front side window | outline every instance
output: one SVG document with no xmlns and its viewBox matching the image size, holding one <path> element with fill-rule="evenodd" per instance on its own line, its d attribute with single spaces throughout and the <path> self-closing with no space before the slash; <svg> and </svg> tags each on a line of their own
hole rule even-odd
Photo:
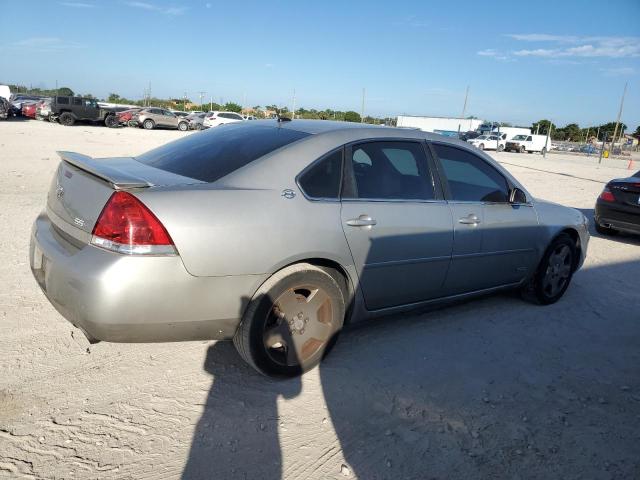
<svg viewBox="0 0 640 480">
<path fill-rule="evenodd" d="M 357 144 L 352 147 L 351 164 L 353 179 L 353 194 L 345 195 L 350 198 L 371 199 L 425 200 L 431 200 L 435 198 L 433 183 L 422 144 L 416 142 L 390 141 L 377 141 Z"/>
<path fill-rule="evenodd" d="M 342 149 L 332 153 L 315 163 L 299 177 L 299 183 L 300 187 L 307 196 L 317 199 L 338 199 L 339 197 L 342 172 Z"/>
<path fill-rule="evenodd" d="M 470 152 L 459 148 L 440 144 L 433 144 L 447 179 L 452 200 L 461 201 L 486 202 L 508 202 L 509 190 L 506 179 L 495 169 L 484 160 Z"/>
<path fill-rule="evenodd" d="M 73 98 L 73 105 L 76 106 L 82 106 L 82 99 L 80 98 Z"/>
</svg>

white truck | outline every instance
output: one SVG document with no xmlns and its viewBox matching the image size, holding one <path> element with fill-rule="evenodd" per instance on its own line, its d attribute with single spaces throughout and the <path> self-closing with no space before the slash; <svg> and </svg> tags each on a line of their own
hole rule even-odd
<svg viewBox="0 0 640 480">
<path fill-rule="evenodd" d="M 547 143 L 547 135 L 532 135 L 520 134 L 515 136 L 510 140 L 506 142 L 505 149 L 507 151 L 512 151 L 522 153 L 529 153 L 538 152 L 542 154 L 546 153 L 550 147 Z"/>
</svg>

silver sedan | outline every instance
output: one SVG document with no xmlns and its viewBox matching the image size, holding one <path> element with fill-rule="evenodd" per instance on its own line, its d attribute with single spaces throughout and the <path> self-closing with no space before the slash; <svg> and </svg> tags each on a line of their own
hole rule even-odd
<svg viewBox="0 0 640 480">
<path fill-rule="evenodd" d="M 574 273 L 584 262 L 589 239 L 587 220 L 579 211 L 533 198 L 519 182 L 486 154 L 460 141 L 419 131 L 324 121 L 270 120 L 232 124 L 191 135 L 133 158 L 96 159 L 76 153 L 60 152 L 62 160 L 50 188 L 45 210 L 35 219 L 30 246 L 31 271 L 51 303 L 92 341 L 149 342 L 206 339 L 233 340 L 242 358 L 262 373 L 275 376 L 294 376 L 317 365 L 333 344 L 344 323 L 505 289 L 520 289 L 524 297 L 544 305 L 561 299 Z"/>
</svg>

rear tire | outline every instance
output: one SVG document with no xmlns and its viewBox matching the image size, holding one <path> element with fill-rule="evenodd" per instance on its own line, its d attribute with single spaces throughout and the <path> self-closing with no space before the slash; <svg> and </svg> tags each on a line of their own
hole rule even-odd
<svg viewBox="0 0 640 480">
<path fill-rule="evenodd" d="M 155 128 L 155 122 L 152 120 L 148 119 L 143 122 L 143 128 L 149 130 L 151 130 Z"/>
<path fill-rule="evenodd" d="M 499 145 L 497 149 L 498 152 L 502 152 L 504 150 L 504 146 L 503 145 Z"/>
<path fill-rule="evenodd" d="M 189 129 L 189 124 L 186 122 L 180 122 L 178 125 L 178 129 L 181 131 L 188 131 Z"/>
<path fill-rule="evenodd" d="M 75 119 L 72 114 L 68 112 L 64 112 L 60 115 L 59 120 L 60 124 L 66 126 L 73 126 L 75 122 Z"/>
<path fill-rule="evenodd" d="M 326 270 L 310 264 L 303 263 L 287 267 L 270 277 L 257 291 L 248 306 L 233 339 L 235 347 L 246 362 L 259 372 L 265 375 L 275 377 L 295 377 L 317 366 L 334 344 L 344 322 L 345 310 L 345 295 L 338 281 Z"/>
<path fill-rule="evenodd" d="M 107 115 L 105 118 L 104 123 L 106 127 L 111 128 L 118 126 L 118 121 L 115 115 Z"/>
<path fill-rule="evenodd" d="M 541 305 L 547 305 L 555 303 L 563 296 L 571 281 L 577 258 L 577 248 L 572 238 L 567 234 L 563 233 L 554 239 L 547 249 L 531 281 L 522 289 L 522 294 L 525 299 Z"/>
<path fill-rule="evenodd" d="M 540 154 L 544 156 L 544 154 L 545 156 L 547 152 L 546 148 L 543 147 L 543 148 L 540 153 Z"/>
</svg>

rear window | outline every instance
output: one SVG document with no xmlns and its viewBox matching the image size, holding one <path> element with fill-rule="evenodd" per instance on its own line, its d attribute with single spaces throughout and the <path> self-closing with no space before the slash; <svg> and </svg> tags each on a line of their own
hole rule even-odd
<svg viewBox="0 0 640 480">
<path fill-rule="evenodd" d="M 243 123 L 225 125 L 172 142 L 138 156 L 136 160 L 153 167 L 206 182 L 214 182 L 234 171 L 279 148 L 306 137 L 308 133 L 265 125 L 248 125 Z"/>
</svg>

